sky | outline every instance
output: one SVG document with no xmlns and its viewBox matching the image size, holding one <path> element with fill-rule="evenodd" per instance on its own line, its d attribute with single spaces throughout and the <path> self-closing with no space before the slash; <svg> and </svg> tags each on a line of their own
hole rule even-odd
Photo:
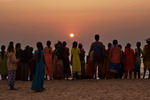
<svg viewBox="0 0 150 100">
<path fill-rule="evenodd" d="M 145 43 L 144 39 L 150 37 L 150 0 L 0 0 L 0 46 L 3 44 L 8 46 L 9 41 L 14 41 L 15 43 L 20 42 L 23 48 L 27 45 L 31 46 L 36 47 L 36 42 L 41 41 L 45 47 L 46 40 L 50 40 L 52 43 L 52 47 L 58 40 L 63 41 L 67 41 L 68 47 L 72 48 L 71 47 L 73 41 L 77 41 L 82 44 L 86 51 L 88 51 L 92 42 L 94 42 L 94 34 L 100 34 L 100 39 L 107 47 L 107 43 L 112 42 L 113 39 L 117 39 L 119 43 L 124 46 L 128 43 L 131 43 L 134 48 L 137 41 L 142 42 L 142 47 Z M 69 35 L 70 33 L 74 33 L 75 37 L 70 39 Z"/>
</svg>

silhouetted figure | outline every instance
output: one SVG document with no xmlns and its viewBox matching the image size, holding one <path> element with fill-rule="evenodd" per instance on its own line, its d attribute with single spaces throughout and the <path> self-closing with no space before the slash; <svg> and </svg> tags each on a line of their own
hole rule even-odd
<svg viewBox="0 0 150 100">
<path fill-rule="evenodd" d="M 81 53 L 79 48 L 77 48 L 78 44 L 77 42 L 73 42 L 72 48 L 71 51 L 71 59 L 72 67 L 73 79 L 79 79 L 81 75 L 81 63 L 79 55 Z"/>
<path fill-rule="evenodd" d="M 110 70 L 109 65 L 110 64 L 109 57 L 109 53 L 112 46 L 112 44 L 110 43 L 108 43 L 108 47 L 106 51 L 105 49 L 104 58 L 103 71 L 103 77 L 102 75 L 103 79 L 105 78 L 109 79 L 107 78 L 110 78 L 110 73 L 109 68 Z"/>
<path fill-rule="evenodd" d="M 16 90 L 14 87 L 15 83 L 16 71 L 17 67 L 17 63 L 18 59 L 17 61 L 14 51 L 14 49 L 13 45 L 9 45 L 8 50 L 8 57 L 7 62 L 8 66 L 7 64 L 8 70 L 8 84 L 10 88 L 10 90 Z"/>
<path fill-rule="evenodd" d="M 11 46 L 15 47 L 14 46 L 14 42 L 12 41 L 10 41 L 7 49 L 7 55 L 9 52 L 9 50 L 8 50 L 10 47 Z M 15 50 L 14 51 L 15 53 Z"/>
<path fill-rule="evenodd" d="M 29 61 L 31 57 L 30 52 L 30 47 L 28 46 L 26 46 L 22 53 L 21 62 L 21 80 L 23 81 L 27 81 L 28 80 L 29 72 Z"/>
<path fill-rule="evenodd" d="M 53 78 L 56 79 L 57 79 L 57 71 L 58 67 L 57 69 L 58 65 L 58 57 L 57 53 L 58 49 L 58 44 L 57 43 L 53 46 L 55 46 L 55 48 L 53 52 L 52 59 L 53 57 Z"/>
<path fill-rule="evenodd" d="M 54 58 L 53 60 L 54 62 L 53 66 L 54 64 L 54 71 L 55 69 L 54 74 L 54 79 L 64 79 L 64 73 L 63 60 L 63 46 L 61 42 L 59 40 L 58 43 L 54 46 L 56 46 L 54 52 L 53 51 Z"/>
<path fill-rule="evenodd" d="M 97 73 L 96 75 L 97 71 L 97 66 L 98 68 L 98 75 L 100 78 L 101 74 L 101 69 L 103 65 L 104 55 L 104 46 L 102 42 L 99 42 L 99 35 L 95 35 L 95 42 L 92 43 L 90 48 L 90 52 L 94 51 L 93 57 L 94 71 L 95 79 L 97 79 Z"/>
<path fill-rule="evenodd" d="M 31 55 L 29 62 L 29 69 L 30 77 L 30 81 L 34 80 L 33 79 L 34 74 L 35 72 L 36 64 L 35 57 L 33 52 L 33 48 L 31 46 L 30 48 L 30 57 Z"/>
<path fill-rule="evenodd" d="M 68 44 L 64 41 L 63 44 L 63 59 L 64 73 L 64 77 L 68 79 L 71 75 L 70 65 L 69 58 L 69 48 L 65 46 Z"/>
<path fill-rule="evenodd" d="M 81 78 L 85 78 L 85 52 L 83 48 L 83 44 L 82 46 L 81 42 L 78 46 L 78 47 L 80 50 L 80 55 L 79 53 L 81 64 Z"/>
<path fill-rule="evenodd" d="M 46 68 L 45 73 L 47 77 L 47 80 L 50 80 L 48 79 L 52 80 L 53 76 L 53 71 L 52 58 L 52 52 L 51 41 L 47 41 L 46 45 L 47 45 L 44 49 L 45 56 L 44 54 Z"/>
<path fill-rule="evenodd" d="M 147 69 L 149 70 L 149 77 L 148 77 L 150 80 L 150 38 L 148 38 L 147 40 L 146 38 L 146 43 L 148 43 L 144 46 L 143 51 L 143 57 L 144 69 L 144 73 L 143 78 L 145 78 L 145 74 Z"/>
<path fill-rule="evenodd" d="M 124 65 L 124 55 L 125 57 L 124 52 L 122 49 L 122 45 L 118 45 L 121 50 L 121 60 L 120 65 L 119 78 L 122 79 L 124 75 L 125 70 Z"/>
<path fill-rule="evenodd" d="M 142 49 L 140 48 L 141 46 L 141 42 L 137 42 L 136 44 L 137 48 L 135 50 L 135 62 L 134 75 L 135 80 L 138 75 L 138 79 L 140 79 L 140 74 L 141 62 L 141 58 L 143 55 Z"/>
<path fill-rule="evenodd" d="M 120 65 L 121 59 L 121 54 L 122 54 L 121 50 L 118 46 L 118 41 L 117 40 L 113 40 L 113 45 L 111 49 L 110 50 L 109 56 L 110 62 L 110 70 L 111 78 L 119 78 Z"/>
<path fill-rule="evenodd" d="M 87 57 L 86 70 L 86 77 L 89 79 L 93 79 L 94 73 L 94 65 L 93 61 L 94 57 L 93 59 L 94 51 L 92 51 L 90 52 L 89 53 Z"/>
<path fill-rule="evenodd" d="M 6 48 L 3 44 L 1 47 L 0 58 L 0 73 L 2 80 L 6 80 L 7 75 L 8 71 L 7 66 L 7 55 L 5 51 L 5 47 Z"/>
<path fill-rule="evenodd" d="M 34 56 L 35 54 L 36 64 L 36 70 L 34 74 L 34 79 L 33 77 L 32 85 L 31 89 L 35 91 L 40 92 L 44 90 L 44 86 L 43 88 L 44 84 L 44 81 L 45 71 L 44 56 L 43 46 L 41 42 L 38 42 L 37 45 L 37 49 L 39 49 L 35 51 Z"/>
<path fill-rule="evenodd" d="M 124 76 L 125 80 L 128 76 L 128 72 L 129 74 L 129 78 L 132 79 L 132 72 L 134 68 L 135 62 L 134 54 L 134 50 L 132 49 L 131 48 L 131 44 L 129 43 L 127 43 L 127 45 L 125 49 L 125 78 Z"/>
<path fill-rule="evenodd" d="M 16 78 L 16 80 L 21 80 L 21 72 L 22 66 L 21 65 L 21 61 L 20 61 L 22 56 L 22 52 L 23 52 L 21 48 L 21 44 L 19 43 L 17 43 L 16 46 L 15 50 L 16 48 L 16 58 L 20 60 L 17 62 Z"/>
</svg>

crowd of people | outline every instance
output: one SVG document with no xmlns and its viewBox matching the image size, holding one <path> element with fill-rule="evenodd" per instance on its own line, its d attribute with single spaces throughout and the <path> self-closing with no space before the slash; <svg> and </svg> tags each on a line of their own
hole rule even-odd
<svg viewBox="0 0 150 100">
<path fill-rule="evenodd" d="M 59 41 L 55 45 L 55 46 L 54 50 L 51 46 L 51 41 L 47 41 L 46 46 L 47 47 L 43 48 L 43 44 L 40 42 L 37 43 L 37 48 L 38 49 L 33 52 L 33 48 L 29 46 L 26 46 L 24 50 L 21 48 L 21 44 L 19 43 L 16 44 L 14 48 L 14 42 L 10 42 L 8 48 L 7 48 L 3 45 L 1 46 L 0 59 L 0 72 L 1 78 L 2 80 L 6 80 L 7 78 L 8 84 L 11 90 L 15 90 L 14 86 L 15 84 L 15 80 L 17 80 L 28 81 L 28 80 L 32 81 L 32 85 L 31 89 L 33 90 L 40 91 L 44 90 L 43 86 L 45 78 L 47 80 L 61 80 L 65 79 L 68 80 L 68 78 L 72 78 L 72 80 L 77 79 L 116 79 L 120 78 L 120 79 L 124 78 L 125 79 L 129 78 L 132 79 L 132 78 L 136 79 L 136 78 L 140 79 L 141 77 L 140 71 L 141 65 L 141 59 L 143 59 L 144 67 L 144 73 L 143 78 L 145 78 L 145 73 L 148 68 L 149 74 L 148 78 L 150 78 L 150 38 L 146 39 L 146 45 L 141 50 L 141 43 L 137 42 L 135 50 L 133 49 L 132 48 L 130 43 L 127 43 L 125 50 L 122 50 L 122 46 L 120 44 L 119 45 L 117 40 L 113 40 L 113 42 L 112 43 L 108 43 L 108 47 L 104 47 L 106 46 L 98 39 L 100 39 L 99 35 L 95 35 L 95 42 L 92 43 L 87 57 L 86 58 L 85 52 L 81 43 L 73 42 L 71 50 L 67 47 L 67 44 L 64 40 L 63 42 Z M 131 74 L 134 73 L 133 75 Z"/>
</svg>

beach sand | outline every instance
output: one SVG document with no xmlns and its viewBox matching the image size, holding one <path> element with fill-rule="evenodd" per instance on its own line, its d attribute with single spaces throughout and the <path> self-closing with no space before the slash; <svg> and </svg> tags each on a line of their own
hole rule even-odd
<svg viewBox="0 0 150 100">
<path fill-rule="evenodd" d="M 43 92 L 34 92 L 30 89 L 31 87 L 31 83 L 30 81 L 24 82 L 26 81 L 16 81 L 16 85 L 14 86 L 19 90 L 15 91 L 9 90 L 8 86 L 6 84 L 8 83 L 5 81 L 0 81 L 0 100 L 150 100 L 150 80 L 148 79 L 132 80 L 128 79 L 128 80 L 123 79 L 123 80 L 118 79 L 118 80 L 113 79 L 105 80 L 96 80 L 92 79 L 94 80 L 59 80 L 45 81 L 45 82 L 44 86 L 46 90 Z"/>
</svg>

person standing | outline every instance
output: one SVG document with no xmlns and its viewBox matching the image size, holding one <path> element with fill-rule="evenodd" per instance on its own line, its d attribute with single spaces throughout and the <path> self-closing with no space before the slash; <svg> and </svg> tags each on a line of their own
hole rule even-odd
<svg viewBox="0 0 150 100">
<path fill-rule="evenodd" d="M 7 63 L 7 55 L 5 51 L 5 47 L 6 48 L 3 44 L 1 47 L 0 58 L 0 72 L 2 79 L 2 80 L 6 80 L 7 72 L 8 74 Z"/>
<path fill-rule="evenodd" d="M 110 50 L 109 54 L 110 66 L 109 64 L 110 68 L 111 78 L 116 78 L 114 79 L 119 78 L 119 72 L 120 68 L 121 56 L 122 53 L 120 48 L 118 46 L 118 41 L 117 40 L 113 40 L 113 46 Z"/>
<path fill-rule="evenodd" d="M 138 79 L 140 79 L 140 74 L 141 62 L 141 58 L 143 55 L 142 49 L 140 48 L 141 46 L 141 42 L 137 42 L 136 44 L 137 48 L 135 50 L 135 62 L 134 75 L 135 80 L 137 76 L 138 73 Z"/>
<path fill-rule="evenodd" d="M 73 79 L 79 79 L 81 75 L 81 63 L 79 55 L 80 54 L 80 50 L 81 49 L 77 48 L 78 43 L 77 42 L 73 42 L 73 45 L 71 51 L 71 59 L 72 67 Z"/>
<path fill-rule="evenodd" d="M 45 70 L 44 57 L 44 55 L 43 46 L 41 42 L 38 42 L 37 45 L 37 49 L 39 49 L 35 51 L 34 56 L 35 54 L 36 64 L 36 68 L 33 79 L 31 89 L 35 91 L 40 92 L 44 90 L 44 86 L 43 88 L 44 83 L 44 79 L 45 73 L 44 75 Z"/>
<path fill-rule="evenodd" d="M 127 45 L 125 49 L 125 78 L 124 76 L 125 80 L 128 76 L 128 72 L 129 74 L 129 78 L 132 79 L 132 72 L 134 68 L 135 62 L 134 54 L 134 50 L 132 49 L 131 48 L 131 44 L 129 43 L 127 43 Z"/>
<path fill-rule="evenodd" d="M 32 82 L 33 78 L 35 71 L 36 63 L 33 51 L 33 47 L 30 47 L 30 53 L 31 57 L 29 61 L 29 68 L 30 78 L 30 82 L 31 80 Z"/>
<path fill-rule="evenodd" d="M 20 59 L 21 61 L 22 53 L 21 45 L 22 44 L 18 43 L 16 45 L 16 58 L 20 60 L 17 62 L 16 76 L 16 80 L 21 80 L 21 70 L 22 68 L 21 63 Z"/>
<path fill-rule="evenodd" d="M 78 46 L 78 47 L 80 50 L 80 55 L 79 53 L 81 64 L 81 78 L 85 78 L 85 52 L 83 48 L 83 44 L 82 46 L 81 42 Z"/>
<path fill-rule="evenodd" d="M 102 77 L 107 79 L 111 77 L 110 76 L 109 68 L 110 70 L 109 65 L 110 61 L 109 60 L 109 53 L 112 46 L 112 44 L 110 43 L 108 43 L 108 47 L 106 51 L 105 49 L 104 58 L 104 63 L 103 68 L 104 70 L 103 74 L 104 76 Z"/>
<path fill-rule="evenodd" d="M 15 82 L 16 73 L 17 65 L 18 60 L 17 60 L 14 52 L 14 48 L 13 45 L 9 45 L 8 50 L 8 57 L 7 61 L 8 75 L 8 84 L 10 88 L 10 90 L 16 90 L 16 88 L 14 88 Z"/>
<path fill-rule="evenodd" d="M 99 41 L 99 35 L 97 35 L 99 34 L 95 35 L 95 42 L 92 43 L 90 48 L 90 52 L 94 51 L 93 58 L 94 56 L 93 61 L 94 67 L 94 71 L 95 79 L 97 79 L 97 73 L 96 75 L 97 71 L 97 66 L 98 68 L 98 75 L 100 78 L 101 74 L 101 69 L 103 65 L 104 56 L 104 52 L 105 48 L 102 42 Z"/>
<path fill-rule="evenodd" d="M 31 57 L 30 52 L 30 47 L 28 46 L 26 46 L 22 53 L 21 62 L 21 75 L 22 73 L 21 77 L 22 81 L 28 81 L 29 71 L 29 61 Z"/>
<path fill-rule="evenodd" d="M 68 79 L 71 75 L 70 65 L 69 58 L 69 48 L 65 46 L 68 44 L 64 41 L 63 44 L 63 53 L 64 51 L 63 55 L 63 59 L 64 73 L 64 77 L 67 78 L 67 81 Z"/>
<path fill-rule="evenodd" d="M 125 70 L 124 65 L 125 65 L 124 62 L 124 55 L 125 55 L 123 50 L 122 49 L 122 45 L 118 44 L 120 45 L 118 45 L 121 50 L 122 54 L 121 52 L 121 60 L 120 65 L 119 78 L 122 79 L 124 75 Z"/>
<path fill-rule="evenodd" d="M 44 53 L 46 54 L 44 54 L 45 62 L 46 67 L 45 72 L 47 80 L 50 80 L 48 79 L 52 80 L 53 76 L 53 71 L 52 58 L 52 52 L 51 41 L 47 41 L 47 45 L 44 49 Z"/>
<path fill-rule="evenodd" d="M 64 71 L 63 60 L 63 56 L 64 52 L 63 49 L 63 45 L 61 41 L 58 41 L 57 46 L 58 46 L 57 51 L 57 55 L 58 59 L 57 64 L 57 70 L 56 68 L 57 72 L 56 70 L 57 79 L 64 79 Z"/>
<path fill-rule="evenodd" d="M 86 66 L 86 77 L 89 79 L 93 79 L 94 73 L 93 59 L 94 57 L 93 58 L 94 51 L 93 51 L 89 52 L 89 53 L 87 57 Z"/>
<path fill-rule="evenodd" d="M 145 75 L 147 68 L 149 72 L 149 74 L 148 78 L 150 79 L 150 38 L 148 38 L 147 40 L 146 38 L 146 43 L 148 43 L 144 46 L 143 51 L 143 57 L 144 69 L 144 73 L 143 78 L 145 78 Z"/>
</svg>

